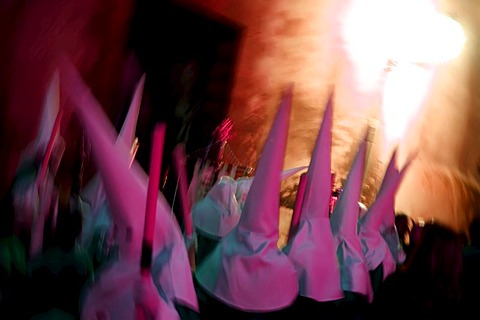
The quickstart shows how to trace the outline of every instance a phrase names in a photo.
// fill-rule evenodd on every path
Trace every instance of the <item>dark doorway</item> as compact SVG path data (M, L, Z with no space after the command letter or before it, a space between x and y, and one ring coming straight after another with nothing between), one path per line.
M179 143L185 143L188 160L187 164L189 175L193 170L194 162L200 158L214 162L218 160L220 145L215 139L213 133L216 128L227 116L239 43L241 35L241 28L231 22L212 16L205 12L175 4L170 1L162 1L138 0L133 20L129 44L137 56L141 66L146 73L143 110L149 115L138 120L137 135L144 146L138 150L137 158L148 173L149 163L150 135L156 122L166 122L167 129L162 168L162 191L171 204L174 200L177 180L172 168L171 157L174 147ZM177 200L174 207L175 213L177 205Z

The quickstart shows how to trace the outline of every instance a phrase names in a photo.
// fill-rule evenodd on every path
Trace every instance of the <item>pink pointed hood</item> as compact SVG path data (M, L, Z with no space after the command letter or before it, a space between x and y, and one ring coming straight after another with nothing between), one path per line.
M206 257L197 269L196 276L200 285L208 292L222 302L241 310L251 312L265 312L277 310L287 307L296 299L298 292L298 285L295 269L292 263L288 258L277 246L279 234L279 198L281 178L279 174L282 170L287 140L289 120L292 101L292 86L283 95L280 107L264 146L257 168L255 177L246 200L244 208L237 226L221 240L210 255Z
M408 168L412 159L411 157L400 171L396 166L397 154L397 149L395 149L392 155L379 191L375 201L361 220L359 226L359 234L367 264L368 270L373 270L383 263L383 276L386 277L395 271L397 264L402 263L405 259L405 254L401 246L395 226L395 209L394 207L395 195Z
M304 198L307 179L307 173L302 173L300 176L298 185L297 190L292 216L289 232L289 239L293 237L297 230L300 222L301 211Z
M90 289L82 306L82 319L95 319L99 317L110 319L135 319L140 315L136 313L141 313L143 318L180 320L179 316L172 301L163 299L153 281L149 270L148 257L147 255L141 268L121 260L105 269L100 274L100 279L96 281ZM157 200L158 186L160 180L161 158L163 151L165 128L164 124L159 124L154 128L153 143L151 150L150 175L147 198L144 235L145 255L151 254L151 249L154 232L156 204Z
M136 85L135 91L128 112L121 129L116 140L122 140L127 146L131 146L135 138L136 127L141 104L145 79L145 75L143 75ZM89 204L94 215L105 200L105 196L99 175L95 174L90 180L88 184L82 189L82 199Z
M81 77L69 61L64 61L62 67L62 84L72 103L82 126L92 143L92 149L95 161L100 173L112 214L112 219L117 227L117 236L119 247L119 260L139 266L144 226L148 177L138 163L134 162L130 169L129 147L122 142L115 143L116 139L115 129ZM157 203L155 222L155 233L153 243L153 261L152 272L153 280L158 288L164 292L167 300L184 304L195 310L198 309L198 305L187 253L179 226L170 214L171 209L163 195L159 192Z
M55 123L59 115L60 109L59 75L57 70L53 74L45 94L42 112L40 116L40 122L35 140L26 146L21 156L18 168L22 167L25 163L30 161L40 155L44 156L51 139L53 139L53 143L51 153L48 157L47 161L52 161L52 167L56 169L59 165L65 148L65 140L61 137L59 128Z
M97 173L92 177L87 185L82 189L81 198L85 205L84 208L84 226L82 230L82 240L88 240L95 228L100 224L109 224L108 213L104 212L107 210L105 192L99 174ZM117 142L122 140L128 147L132 146L135 136L136 128L143 94L145 78L145 73L138 82L135 88L134 94L126 117L117 138Z
M364 170L366 161L367 145L368 141L365 137L360 145L344 186L343 190L338 199L331 217L331 226L337 250L337 257L340 265L342 289L345 291L355 292L367 296L371 302L373 294L368 270L357 231L357 227L360 209L358 203L360 198L363 181Z
M307 174L305 191L300 216L300 223L297 230L285 250L297 269L300 289L300 295L308 297L318 301L328 301L341 299L344 295L341 286L339 265L337 260L335 247L329 219L329 205L331 193L331 149L333 113L332 100L334 95L331 95L328 101Z

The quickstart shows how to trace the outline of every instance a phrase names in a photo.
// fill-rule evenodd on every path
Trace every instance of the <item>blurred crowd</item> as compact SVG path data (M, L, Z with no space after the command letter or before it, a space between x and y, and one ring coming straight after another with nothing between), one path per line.
M0 219L0 318L5 319L308 319L427 319L474 318L480 291L480 216L473 218L468 233L458 233L446 225L414 219L406 213L394 211L394 196L412 159L402 168L397 168L395 151L387 170L375 201L369 208L359 202L366 154L366 140L361 143L347 179L341 189L333 191L331 184L331 130L333 99L329 99L309 166L282 170L293 89L283 91L281 102L254 175L240 177L225 166L213 165L201 159L197 160L191 174L184 169L186 154L177 159L178 193L172 201L149 185L154 171L146 173L136 163L130 147L134 142L135 112L129 117L118 135L78 74L67 66L61 77L66 94L72 97L73 109L89 138L98 172L84 187L71 189L67 202L59 201L60 193L55 178L63 148L53 122L46 139L40 144L38 140L26 150L7 195L2 201ZM300 179L288 237L283 246L278 246L280 181L300 173L304 180ZM175 214L173 200L182 204ZM130 109L138 111L138 100ZM152 189L155 197L146 196Z

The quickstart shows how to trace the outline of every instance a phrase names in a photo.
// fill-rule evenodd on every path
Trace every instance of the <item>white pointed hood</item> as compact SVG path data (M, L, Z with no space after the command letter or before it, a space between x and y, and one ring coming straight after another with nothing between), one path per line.
M49 84L44 101L44 105L36 140L36 143L39 148L45 148L49 142L51 134L53 130L55 121L59 111L60 100L59 83L59 75L58 71L55 71Z
M71 100L77 115L84 130L92 142L92 149L95 161L100 173L112 214L112 218L118 230L119 260L136 266L140 264L140 258L144 226L148 177L138 163L134 162L130 169L129 146L116 139L115 129L81 77L69 61L64 61L62 67L62 85ZM153 261L152 272L153 280L159 290L163 290L165 299L169 303L173 301L186 305L195 310L198 309L198 305L187 253L179 226L170 214L171 209L163 195L159 191L157 203L155 223L155 233L153 243Z
M349 173L342 192L337 201L333 212L331 216L331 225L333 234L337 248L337 257L340 264L342 290L358 293L367 296L371 302L373 295L369 273L366 264L357 230L360 209L358 203L361 193L366 158L367 146L368 141L365 137L361 143Z
M222 176L218 182L214 184L205 197L193 205L192 210L192 216L194 225L196 230L203 235L213 239L218 240L230 232L237 224L240 218L240 213L235 195L236 185L236 181L228 176Z
M330 225L329 214L329 207L331 192L331 151L333 112L333 94L328 101L307 174L305 191L301 210L299 226L293 237L289 242L285 250L297 269L300 288L300 295L308 297L318 301L328 301L342 299L344 295L341 287L340 270L336 255L336 250Z
M211 253L203 261L197 268L196 276L200 285L208 292L222 302L241 310L251 312L265 312L277 310L287 307L296 299L298 292L298 285L295 269L292 263L288 258L277 246L279 234L279 199L281 176L287 141L289 120L292 101L292 86L283 95L280 107L264 146L252 185L248 194L240 220L236 227L222 239Z

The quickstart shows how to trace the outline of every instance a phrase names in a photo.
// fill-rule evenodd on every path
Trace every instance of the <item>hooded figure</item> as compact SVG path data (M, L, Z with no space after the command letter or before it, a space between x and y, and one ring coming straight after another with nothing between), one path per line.
M137 266L122 261L118 261L103 272L90 289L89 287L82 303L81 320L104 319L120 319L118 320L142 319L136 316L139 306L144 314L148 315L143 319L168 320L180 320L180 317L176 310L173 302L165 298L165 292L159 291L151 276L147 277L141 273L140 264Z
M95 284L83 304L82 319L153 319L180 320L179 316L172 301L163 300L151 278L150 268L151 256L144 260L140 268L132 265L121 260L103 273L101 278ZM145 258L151 253L151 247L154 234L155 214L161 163L165 133L165 127L160 125L155 128L151 155L150 176L148 190L145 223L144 241ZM117 283L121 283L122 287L118 287Z
M197 242L196 255L197 263L201 263L205 256L209 254L217 244L219 240L229 233L237 224L240 218L240 212L237 201L235 197L236 181L229 176L222 176L212 187L204 198L200 200L192 206L192 217L197 237Z
M241 213L241 209L238 198L243 199L242 206L250 188L254 177L246 178L241 178L236 180L229 176L223 175L219 179L212 187L204 198L193 205L192 210L192 215L194 220L195 228L204 235L212 239L219 240L232 230L239 221ZM308 167L302 166L283 171L280 178L283 180Z
M282 170L287 140L289 120L292 101L292 86L283 95L280 107L265 143L257 168L255 176L246 200L240 220L235 228L220 241L213 251L197 268L196 277L200 286L211 295L225 304L239 310L249 312L267 312L279 310L287 307L293 303L298 293L298 283L295 269L288 257L276 246L279 235L279 216L280 202L279 198L281 178L280 174Z
M330 225L329 212L329 207L331 192L331 151L332 129L332 95L328 102L307 173L305 190L301 210L299 224L296 231L284 250L293 262L297 270L300 290L298 294L319 301L330 301L340 299L344 297L341 285L339 264L337 260L335 246Z
M60 134L60 127L63 113L60 107L59 78L58 72L54 72L46 92L44 104L36 139L26 147L22 154L14 183L12 187L13 205L15 211L14 222L14 232L23 239L26 235L24 244L29 248L31 258L41 252L43 246L44 228L46 222L50 221L51 230L53 230L58 209L58 191L54 184L54 179L65 150L65 143Z
M48 86L45 97L42 113L40 117L40 123L35 140L28 145L26 147L22 153L18 167L18 170L20 170L32 161L38 160L43 161L48 150L47 149L51 139L53 143L51 153L47 161L50 171L55 174L62 158L65 147L65 142L63 138L60 134L60 129L56 124L57 118L62 116L60 105L59 72L55 71Z
M105 241L108 233L111 232L112 224L105 192L98 173L90 179L88 184L82 191L81 195L84 205L83 204L84 219L81 240L84 245L86 245L93 240L95 241L94 235L98 233L103 241ZM138 116L140 110L145 80L145 73L138 82L136 86L133 98L120 132L117 137L117 141L122 140L127 146L131 146L134 142Z
M367 145L368 142L365 136L358 150L352 166L349 173L342 192L337 201L331 219L331 226L337 250L337 257L340 264L342 290L359 294L366 297L371 301L373 297L369 273L366 264L361 245L360 239L357 233L357 227L359 216L359 207L358 202L360 198L366 159Z
M136 307L140 305L149 316L144 319L167 320L179 320L180 318L172 302L165 299L158 290L151 278L146 278L141 275L140 265L135 266L121 262L112 267L109 272L105 272L95 285L95 290L90 290L84 302L81 316L81 320L104 319L112 320L117 319L121 320L140 319L136 317Z
M214 184L205 197L193 205L192 210L192 215L193 221L196 231L202 235L215 240L219 240L231 231L237 224L240 218L240 213L235 195L236 184L235 180L228 176L222 176L217 183Z
M363 250L366 260L368 270L372 271L382 264L383 268L383 280L395 271L397 265L402 263L405 259L405 254L402 248L395 226L395 209L394 207L395 195L408 168L412 159L411 157L400 171L396 166L397 149L395 149L391 157L390 162L387 168L379 191L375 201L360 220L359 227L359 234L361 241Z
M145 219L144 213L146 209L148 177L139 164L135 162L131 165L129 147L122 141L117 140L114 128L78 72L69 61L63 61L62 67L62 85L73 103L74 109L84 130L92 141L92 149L95 161L98 168L111 210L112 218L116 226L119 249L119 258L111 266L106 268L100 277L115 278L116 270L134 270L139 269ZM198 305L187 253L179 225L170 214L171 209L163 195L159 191L156 205L155 228L152 252L153 261L152 272L153 280L161 297L167 305L178 303L197 311ZM121 281L106 281L106 285L119 289L123 286Z

